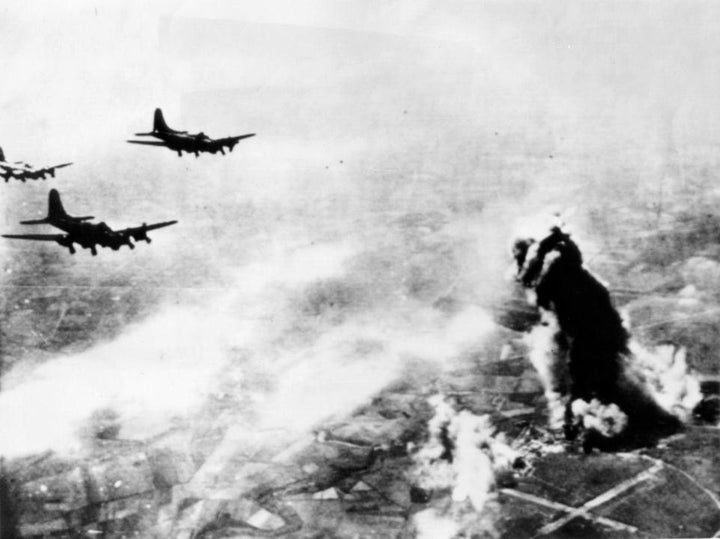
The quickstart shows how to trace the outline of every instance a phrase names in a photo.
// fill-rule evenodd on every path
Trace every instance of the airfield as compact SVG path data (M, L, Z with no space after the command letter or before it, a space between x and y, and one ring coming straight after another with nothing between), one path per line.
M81 453L47 450L4 460L4 495L13 501L10 516L21 537L73 536L130 537L431 537L439 535L484 537L712 537L720 528L719 428L700 417L683 432L654 446L626 453L584 453L548 432L542 388L527 358L528 348L521 335L537 318L512 280L499 280L503 289L489 300L465 294L446 258L431 254L457 236L447 215L429 211L390 217L384 234L385 248L359 257L314 246L290 265L313 273L299 281L290 295L294 316L284 320L274 338L296 359L271 358L286 375L274 372L250 345L221 348L227 357L217 365L210 388L191 408L164 414L151 407L146 414L162 418L160 423L145 423L111 400L80 420ZM690 368L701 377L708 407L717 406L719 371L716 357L720 268L716 239L720 224L711 207L691 215L682 209L701 203L696 191L685 188L674 193L674 207L665 208L662 225L633 235L610 233L586 252L589 265L608 282L617 305L629 313L633 335L646 344L670 340L687 347ZM138 349L122 343L121 329L138 324L156 328L149 305L190 295L201 306L196 288L166 290L156 284L173 277L151 274L141 288L76 272L74 287L53 285L69 258L54 249L18 249L12 251L13 271L6 274L3 357L30 357L39 366L63 356L80 361L108 362ZM482 511L451 499L451 489L418 487L413 454L427 439L434 395L442 395L455 409L488 416L492 425L523 457L518 468L497 476ZM412 325L379 333L362 322L364 312L376 312L369 301L408 315ZM594 224L599 229L647 230L635 208ZM373 272L401 258L409 261L402 273L378 282ZM171 318L161 322L194 339L208 328L193 314L196 331ZM362 287L388 287L403 294L391 300ZM343 261L319 278L317 266L337 255ZM338 342L311 342L340 330ZM343 273L348 267L370 266L373 271ZM167 382L180 375L171 361ZM127 369L143 369L127 357ZM643 215L651 223L656 214L650 209ZM234 306L214 306L236 314ZM246 279L261 279L254 271Z

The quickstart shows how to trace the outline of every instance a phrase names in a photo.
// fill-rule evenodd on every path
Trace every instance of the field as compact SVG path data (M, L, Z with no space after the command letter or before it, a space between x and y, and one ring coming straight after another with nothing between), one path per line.
M581 10L552 3L551 7L400 1L372 10L361 2L307 9L215 5L211 8L112 2L61 9L13 4L0 24L0 41L10 53L0 94L4 153L38 163L74 162L47 182L3 182L0 223L4 234L30 230L17 222L44 216L49 188L58 188L69 214L94 215L116 228L177 219L179 224L151 233L152 245L71 255L55 243L1 241L0 308L0 505L4 537L428 537L711 537L720 527L717 407L720 375L720 217L717 40L711 7L588 4ZM631 453L585 453L548 431L545 402L524 335L539 317L510 275L512 241L525 234L542 235L560 219L583 251L585 265L605 282L637 343L650 347L669 342L686 350L689 372L703 381L704 407L682 433ZM471 478L487 486L478 493L450 466L451 481L423 484L419 461L435 435L439 410L471 427L475 442L466 445ZM218 136L255 132L229 155L186 156L122 142L133 133L146 130L158 105L171 127Z

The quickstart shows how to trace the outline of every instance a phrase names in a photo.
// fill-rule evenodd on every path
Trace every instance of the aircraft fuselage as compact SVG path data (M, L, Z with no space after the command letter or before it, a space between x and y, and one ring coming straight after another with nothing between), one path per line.
M153 146L164 146L176 152L182 157L182 152L193 153L197 158L201 152L214 154L218 152L225 155L225 148L231 151L240 140L255 136L254 133L215 139L211 138L203 133L191 134L185 131L180 131L170 128L165 121L161 109L155 110L152 132L136 133L135 136L146 137L154 137L160 141L136 140L127 140L128 143Z
M35 168L29 164L20 162L16 163L11 163L0 161L0 175L8 182L10 178L14 178L24 182L29 179L34 180L41 179L45 180L48 176L55 177L55 172L57 168L61 168L70 165L70 163L44 168Z
M149 224L144 223L139 226L115 230L111 229L105 222L95 223L86 222L95 218L91 216L72 216L64 210L58 190L52 189L48 197L48 212L45 218L20 221L21 225L50 225L64 232L64 234L2 234L4 238L39 241L53 241L62 246L68 248L71 254L76 253L75 244L91 251L93 255L97 255L97 247L105 247L117 250L125 244L132 250L135 246L133 241L144 241L151 244L148 232L176 224L177 220Z
M129 237L116 233L105 222L95 223L82 222L66 218L54 220L49 224L67 233L65 241L70 245L63 245L70 248L74 242L86 249L90 249L96 255L96 246L109 247L116 251L123 245L127 245L132 249L134 246Z
M175 151L180 155L184 152L195 154L197 157L199 153L206 152L214 154L219 152L225 154L223 145L201 133L196 134L176 133L168 133L158 132L151 135L163 141L167 147Z

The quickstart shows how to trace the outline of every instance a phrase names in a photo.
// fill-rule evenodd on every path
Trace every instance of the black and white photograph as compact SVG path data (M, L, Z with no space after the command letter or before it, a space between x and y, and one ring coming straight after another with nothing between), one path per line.
M720 4L711 1L571 0L206 0L80 0L69 2L6 0L0 12L0 538L197 539L242 538L333 539L720 538Z

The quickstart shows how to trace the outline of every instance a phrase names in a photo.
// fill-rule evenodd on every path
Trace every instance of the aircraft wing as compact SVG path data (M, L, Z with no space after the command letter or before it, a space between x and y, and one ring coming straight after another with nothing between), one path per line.
M63 163L63 164L46 167L41 168L33 170L29 170L27 171L29 174L42 175L44 179L45 175L49 173L52 177L55 177L55 171L60 168L66 167L72 165L72 163Z
M135 227L126 229L124 230L130 232L135 231L150 231L169 226L176 224L179 221L175 220L170 221L152 224L150 225L143 225L139 227Z
M178 220L173 220L171 221L156 223L149 225L144 224L138 227L133 227L114 231L117 233L127 237L130 237L137 241L144 240L149 242L147 236L147 232L176 224Z
M15 234L17 235L9 234L5 234L1 236L5 238L16 239L30 240L43 241L57 241L66 238L66 234Z
M0 169L1 169L6 172L14 174L24 172L24 169L18 167L12 164L7 163L3 163L1 164L0 165Z
M221 148L224 147L228 147L231 151L237 143L241 140L255 136L255 133L232 137L227 137L213 140L212 144Z
M144 141L128 140L125 142L144 145L159 146L166 146L168 145L164 142L160 141Z
M43 170L46 171L52 171L69 166L73 164L72 162L68 162L70 163L65 163L44 168Z
M215 141L224 145L235 144L240 140L252 137L257 134L253 133L251 134L247 134L239 136L229 137L218 139Z

